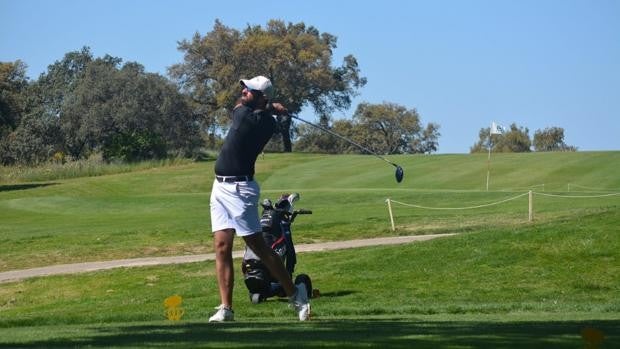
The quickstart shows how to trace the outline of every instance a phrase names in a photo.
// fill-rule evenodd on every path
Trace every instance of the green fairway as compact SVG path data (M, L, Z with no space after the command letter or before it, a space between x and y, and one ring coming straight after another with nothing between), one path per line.
M323 296L316 301L315 312L318 317L460 314L556 313L561 318L563 313L620 314L620 267L617 262L620 240L614 225L620 221L620 212L614 211L581 216L579 226L573 221L539 224L516 230L487 228L478 232L400 246L382 246L336 251L302 254L297 270L312 275ZM185 298L187 319L203 319L212 310L207 305L217 305L217 290L211 262L180 265L117 270L88 274L39 278L3 285L2 299L6 305L0 324L22 325L124 321L142 321L161 317L163 302L168 295L178 294ZM254 306L247 301L247 292L242 285L235 289L240 318L269 317L289 317L291 311L276 302Z
M525 197L500 205L475 210L455 211L433 211L394 206L396 232L391 231L385 199L389 197L400 202L442 207L465 207L498 201L533 189L538 191L566 193L569 184L606 189L620 188L620 152L493 154L491 192L483 191L486 180L486 157L481 155L396 156L391 158L405 168L405 180L399 184L394 181L392 168L370 156L335 156L304 154L268 154L258 161L257 175L263 190L263 198L275 199L283 192L299 191L302 199L297 206L314 210L314 216L301 217L296 224L298 242L312 242L392 235L474 231L487 225L504 226L521 224L527 220L528 201ZM104 176L31 183L0 184L0 241L4 249L0 259L0 271L65 263L139 257L202 253L212 251L208 202L213 178L212 161L193 164L170 166ZM570 200L536 196L535 217L538 222L560 219L619 205L618 196L613 197Z
M255 306L250 303L238 269L235 293L236 323L213 326L205 322L219 301L212 262L103 271L69 276L53 276L0 284L0 347L189 347L340 347L559 348L581 348L587 345L579 332L590 326L605 334L601 349L620 346L620 196L570 198L565 196L594 196L617 192L620 187L620 152L582 153L493 154L490 191L486 193L486 155L401 156L390 158L405 168L405 180L400 185L394 181L392 169L371 157L298 154L268 154L258 162L258 176L265 196L274 199L282 192L299 191L302 199L297 206L314 210L314 215L299 217L294 226L296 243L408 234L462 233L456 236L399 246L384 246L300 254L297 271L309 274L322 296L313 300L313 322L297 324L294 313L276 298ZM51 183L18 183L0 185L1 271L50 264L120 258L212 252L208 206L213 164L209 162L158 168L104 176L55 180ZM428 210L393 204L396 232L391 232L385 199L437 208L477 206L501 201L531 190L565 197L534 196L534 221L528 222L528 195L504 203L472 210ZM174 294L182 295L185 314L180 322L165 321L163 299Z

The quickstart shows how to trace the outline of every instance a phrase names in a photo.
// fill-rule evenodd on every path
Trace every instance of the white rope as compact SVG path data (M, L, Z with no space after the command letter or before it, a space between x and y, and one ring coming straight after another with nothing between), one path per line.
M582 189L584 189L594 191L615 191L619 189L601 188L596 188L584 186L572 183L569 183L568 186L569 188L576 187Z
M495 191L508 192L512 192L526 190L531 190L538 187L542 187L542 190L545 191L545 184L540 184L538 185L534 185L522 187L514 187L498 189Z
M545 196L550 197L572 198L597 198L613 196L620 195L620 193L614 193L598 195L567 195L549 194L545 193L533 192L533 194Z
M503 200L496 202L481 205L466 207L451 208L445 207L430 207L412 204L408 204L390 199L386 199L394 203L400 204L406 206L417 208L433 210L460 210L473 209L491 206L496 205L510 201L528 195L528 193L525 193Z
M533 185L528 186L524 187L517 187L517 189L529 189L537 187L543 187L544 189L545 185L543 182L543 184Z

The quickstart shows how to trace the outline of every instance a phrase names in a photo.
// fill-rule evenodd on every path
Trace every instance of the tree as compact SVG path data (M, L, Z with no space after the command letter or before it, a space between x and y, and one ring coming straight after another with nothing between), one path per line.
M350 107L352 97L357 94L357 90L366 84L366 79L361 77L356 59L351 55L345 57L341 66L335 68L331 66L332 52L336 47L336 37L328 33L320 33L316 28L300 23L294 24L276 20L269 21L265 27L257 26L248 26L245 30L240 31L226 27L217 19L212 31L203 36L196 33L190 41L184 40L179 43L178 49L184 53L184 62L170 67L169 72L170 76L175 79L185 93L191 96L193 110L199 115L205 129L214 132L228 124L229 112L233 108L240 93L239 79L262 75L269 77L276 87L276 100L282 101L292 114L298 114L304 105L311 105L319 115L325 115L337 110L344 110ZM290 144L290 128L285 125L280 135L286 144ZM291 151L289 146L284 151Z
M402 106L391 103L384 102L383 104L373 104L363 103L359 104L352 118L360 125L357 137L361 144L376 152L384 154L391 154L410 153L414 150L412 146L415 140L419 135L421 128L419 115L415 109L409 110Z
M422 132L419 141L415 141L413 146L414 152L419 153L425 153L430 154L437 151L439 145L438 140L441 135L439 131L440 125L436 123L429 123L426 127Z
M510 125L508 132L507 130L502 134L496 134L490 135L490 128L482 128L479 132L479 140L470 149L471 153L488 151L490 145L492 145L492 152L531 152L531 142L529 136L529 129L518 126L516 123Z
M409 109L393 103L385 102L381 104L360 103L357 108L351 120L339 120L330 127L328 124L329 118L322 118L322 126L332 130L375 152L383 154L430 153L437 150L439 133L439 124L429 123L423 132L419 115L415 109ZM331 135L305 127L300 129L300 134L296 146L303 151L308 151L334 153L364 153L359 148Z
M355 152L360 149L328 133L306 124L301 124L298 128L298 138L295 144L297 150L305 152L317 153L338 154ZM354 130L355 126L351 120L338 120L332 123L330 118L327 114L320 117L319 125L324 128L329 129L347 138L352 138L354 134Z
M115 73L120 62L119 59L110 58L106 59L96 58L85 65L76 80L72 82L68 95L64 98L60 107L59 116L61 126L64 136L64 142L67 152L75 159L85 158L101 150L101 144L103 140L116 131L114 124L114 115L110 101L116 93L123 93L115 80Z
M498 152L531 152L531 141L529 137L529 129L518 126L514 123L510 125L510 130L506 132L500 137L498 142L495 147Z
M488 150L491 144L491 142L490 127L486 128L481 128L479 132L479 140L471 147L470 148L470 153L484 152ZM497 140L497 135L493 135L494 136Z
M74 157L85 157L94 152L102 151L105 160L117 159L132 161L165 157L169 151L179 151L188 154L199 144L197 125L185 98L170 81L156 74L146 73L140 64L133 62L126 63L120 68L120 60L108 56L95 59L85 68L82 76L77 82L72 95L63 105L61 122L69 150Z
M537 130L534 134L533 142L535 151L575 151L578 149L576 147L567 145L564 141L564 129L560 127L550 127L543 130Z
M63 104L67 98L70 98L74 89L81 78L85 69L94 59L89 47L84 46L80 51L73 51L66 53L62 59L49 66L47 72L41 75L36 82L37 88L37 93L39 94L40 100L46 108L45 112L50 115L58 115L61 113ZM117 59L108 56L108 59L115 60L115 64L119 63Z
M0 62L0 141L16 128L24 111L24 92L28 85L28 79L26 76L26 66L22 61L18 60L14 62Z
M26 65L19 60L14 63L0 63L0 83L1 87L0 98L0 163L5 165L12 164L35 164L47 161L58 148L62 138L56 115L50 113L45 109L43 101L49 96L42 93L44 91L49 93L48 89L43 89L35 83L30 83L26 75Z
M21 121L18 127L6 137L7 142L2 145L2 164L37 164L47 162L57 150L57 145L60 140L60 132L56 118L52 118L43 114L33 113L28 113L22 117Z
M362 136L358 134L361 133L359 125L353 120L348 120L336 120L333 124L331 128L333 131L349 139L355 140L357 144L364 145L359 142ZM357 153L358 154L362 152L359 148L347 142L342 139L329 135L333 143L334 151L332 152L338 154L342 154Z
M0 147L2 151L2 163L20 163L31 164L48 161L55 152L64 152L74 159L86 158L94 153L102 153L106 160L118 159L128 161L163 157L171 153L188 156L201 144L196 119L190 107L186 96L180 93L176 84L157 74L146 73L140 64L131 61L121 66L122 59L106 55L100 58L94 58L86 46L81 51L69 52L62 59L49 66L47 71L25 89L21 116L13 131L3 138Z
M49 66L47 72L42 74L37 80L31 83L25 94L25 114L28 114L28 122L32 125L39 125L29 130L25 123L26 129L20 131L20 136L11 138L14 143L11 149L28 149L29 146L19 145L21 141L40 145L39 151L30 150L37 156L30 156L22 152L14 152L19 157L15 161L22 163L32 163L46 161L45 155L51 152L61 151L66 152L67 146L61 125L61 117L63 113L63 107L67 100L71 99L74 90L88 64L92 61L93 57L88 47L84 47L79 51L73 51L66 54L63 59L55 62Z

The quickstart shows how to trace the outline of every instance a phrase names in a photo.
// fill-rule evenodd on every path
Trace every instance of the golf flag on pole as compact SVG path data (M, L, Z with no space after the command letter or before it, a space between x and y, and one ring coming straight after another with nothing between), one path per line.
M505 132L504 127L501 126L496 124L495 122L492 122L490 130L490 133L491 135L496 134L502 134Z

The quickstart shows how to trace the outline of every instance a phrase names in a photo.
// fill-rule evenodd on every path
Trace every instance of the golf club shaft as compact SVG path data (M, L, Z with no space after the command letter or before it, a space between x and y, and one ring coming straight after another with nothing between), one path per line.
M380 155L361 145L337 133L333 131L316 124L310 122L300 118L294 115L289 115L293 118L312 126L316 128L326 132L347 142L353 145L370 154L375 156L384 161L398 168L398 166Z

